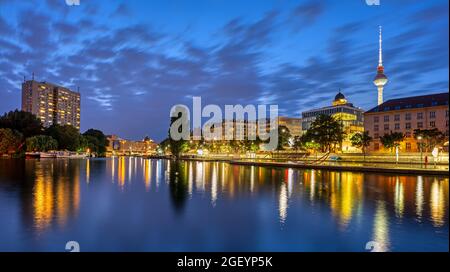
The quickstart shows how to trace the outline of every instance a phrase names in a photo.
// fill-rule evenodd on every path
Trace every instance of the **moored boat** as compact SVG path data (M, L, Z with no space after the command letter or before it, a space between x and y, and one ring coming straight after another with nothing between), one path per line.
M56 152L54 151L51 151L47 152L40 152L39 155L40 158L56 158L57 156Z
M25 155L27 158L39 158L40 156L40 152L26 152Z
M84 158L88 157L87 156L87 154L85 153L70 152L69 154L69 158L79 159Z

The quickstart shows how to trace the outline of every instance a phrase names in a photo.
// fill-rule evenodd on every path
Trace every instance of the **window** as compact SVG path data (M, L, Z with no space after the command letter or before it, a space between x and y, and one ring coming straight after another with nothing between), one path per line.
M406 143L406 151L411 151L411 143Z
M375 151L379 150L379 143L374 143L374 149Z
M374 133L374 138L379 138L379 133Z
M418 113L417 114L417 119L419 120L423 119L423 114L424 113L420 112Z
M406 113L405 116L405 120L411 120L411 113Z
M446 117L450 116L449 115L449 110L446 110Z
M385 124L384 126L384 130L389 130L389 124Z
M417 128L423 128L423 122L417 122Z
M384 122L389 122L389 115L385 115L384 118Z
M374 131L379 131L379 126L378 125L374 125Z
M433 128L435 127L435 121L430 121L430 127Z
M449 125L449 120L446 120L446 127L450 126Z
M407 138L411 138L411 132L409 131L408 130L405 134L406 139Z
M430 118L434 119L436 117L436 113L433 111L431 112L430 113Z
M411 123L406 123L405 126L406 129L411 129Z
M399 130L400 128L400 124L399 123L395 123L395 127L394 128L395 130Z
M394 115L394 121L400 121L400 116L401 115L398 114Z
M379 122L379 118L380 117L376 116L374 118L374 123L378 123Z

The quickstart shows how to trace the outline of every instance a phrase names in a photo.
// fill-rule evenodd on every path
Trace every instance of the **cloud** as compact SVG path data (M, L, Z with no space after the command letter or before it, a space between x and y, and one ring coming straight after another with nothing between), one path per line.
M325 9L324 7L324 3L320 1L310 1L306 3L299 5L293 10L288 19L288 22L291 26L294 31L299 31L311 25L316 22L318 18L322 15Z

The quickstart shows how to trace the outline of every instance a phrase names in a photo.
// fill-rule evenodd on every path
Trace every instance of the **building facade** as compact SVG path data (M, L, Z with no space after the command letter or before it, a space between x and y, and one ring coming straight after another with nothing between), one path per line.
M287 127L292 137L301 136L302 132L302 120L301 118L297 118L280 116L279 118L278 116L278 126L283 126Z
M106 152L107 156L120 155L150 155L156 153L157 145L153 140L146 138L140 141L134 141L128 140L121 138L116 135L107 135L108 144Z
M360 108L354 106L351 102L350 104L340 90L332 102L331 106L320 108L302 112L302 132L304 133L310 128L316 117L323 114L324 115L333 116L336 120L340 121L346 134L346 136L342 144L342 152L356 152L360 151L360 150L352 146L350 140L351 136L355 133L364 131L364 111Z
M387 152L388 150L384 149L380 141L380 136L394 132L399 132L405 134L405 139L400 146L400 151L407 152L416 152L420 151L417 139L414 138L414 129L432 129L436 128L446 135L448 142L449 128L448 124L449 120L449 108L448 104L449 96L447 92L438 94L392 99L385 102L378 106L364 113L364 125L365 129L373 139L368 150L374 152Z
M80 93L71 91L67 88L46 82L40 82L33 80L23 82L22 87L22 110L35 114L41 121L46 128L54 124L65 125L71 125L80 130Z

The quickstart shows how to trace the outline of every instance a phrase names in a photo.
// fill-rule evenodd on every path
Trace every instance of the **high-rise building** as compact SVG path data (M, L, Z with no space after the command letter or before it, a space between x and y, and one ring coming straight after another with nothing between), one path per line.
M67 125L71 125L80 130L80 93L71 91L67 88L46 82L39 82L34 80L25 81L22 85L22 110L33 113L39 118L45 127L48 127L54 124Z
M382 59L382 29L380 25L379 32L379 61L377 69L377 74L373 82L376 87L377 87L378 91L378 105L381 105L383 102L383 92L384 86L388 81L387 77L384 73L384 69Z
M445 135L447 143L446 144L448 149L449 123L449 93L435 94L394 99L389 100L378 106L371 109L364 114L364 123L365 129L373 139L367 151L390 152L386 149L384 149L379 137L392 132L398 132L405 135L405 139L400 145L400 150L408 152L417 152L420 150L419 145L419 140L414 137L414 130L419 129L423 130L428 129L437 129Z
M348 102L344 95L339 91L335 98L332 102L331 106L324 107L303 112L302 113L302 133L306 132L311 126L312 122L320 115L326 115L333 116L336 120L340 121L346 134L346 137L342 143L342 151L347 152L356 152L360 150L354 147L353 147L350 141L351 136L355 133L364 131L364 112L361 108L353 106L353 104Z

